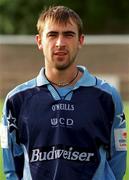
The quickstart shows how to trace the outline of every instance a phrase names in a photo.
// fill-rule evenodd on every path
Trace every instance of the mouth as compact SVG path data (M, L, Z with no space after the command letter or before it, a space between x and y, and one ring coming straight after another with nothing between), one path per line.
M66 56L67 54L67 52L65 51L58 51L54 52L54 55L59 56Z

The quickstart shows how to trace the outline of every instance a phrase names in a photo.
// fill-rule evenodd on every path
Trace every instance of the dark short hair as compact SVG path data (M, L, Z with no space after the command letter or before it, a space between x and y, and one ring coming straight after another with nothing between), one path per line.
M53 21L58 23L62 23L66 24L67 22L71 20L77 25L78 29L79 37L83 32L83 24L81 19L77 13L73 10L67 7L63 6L52 6L47 9L43 10L39 17L37 24L37 29L39 34L41 35L42 31L43 31L44 25L46 21L47 20L49 19Z

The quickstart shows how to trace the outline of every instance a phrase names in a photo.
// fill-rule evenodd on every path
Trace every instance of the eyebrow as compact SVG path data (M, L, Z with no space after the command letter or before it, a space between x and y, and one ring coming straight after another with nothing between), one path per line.
M63 34L71 34L75 35L76 33L72 31L64 31Z
M77 34L73 31L63 31L62 34L66 35L67 34L71 34L75 35ZM47 34L47 35L52 34L59 34L59 32L57 31L49 31Z

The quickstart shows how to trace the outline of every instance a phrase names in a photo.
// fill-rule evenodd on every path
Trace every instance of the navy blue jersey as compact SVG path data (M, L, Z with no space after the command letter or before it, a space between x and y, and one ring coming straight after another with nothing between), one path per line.
M82 78L76 83L74 87L57 89L46 80L43 74L44 69L41 70L38 77L17 87L12 91L8 95L5 102L3 114L3 127L5 133L6 129L8 136L6 142L3 142L3 152L5 173L8 180L18 179L31 180L95 180L122 180L125 172L126 154L126 138L125 119L122 104L118 92L111 86L107 83L93 76L83 67L79 66L78 68L83 72Z

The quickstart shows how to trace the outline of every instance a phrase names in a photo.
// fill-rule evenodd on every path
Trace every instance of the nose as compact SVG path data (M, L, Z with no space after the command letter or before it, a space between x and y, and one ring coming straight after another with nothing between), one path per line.
M66 44L65 43L64 37L61 35L59 35L56 42L56 46L57 48L64 47L65 47Z

